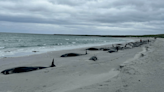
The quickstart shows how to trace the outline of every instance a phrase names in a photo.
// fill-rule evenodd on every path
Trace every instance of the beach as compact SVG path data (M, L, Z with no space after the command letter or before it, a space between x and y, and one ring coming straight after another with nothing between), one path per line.
M68 53L78 53L85 54L88 47L77 49L64 50L60 51L54 51L40 54L18 57L5 57L0 60L1 65L0 66L0 70L11 69L9 68L24 66L42 66L46 67L50 66L53 59L54 59L54 63L57 67L52 67L35 71L30 72L9 74L9 75L0 74L0 92L163 92L164 81L162 81L163 77L164 65L163 61L164 59L164 51L163 53L164 45L164 39L157 38L157 40L151 39L151 42L137 47L121 50L117 51L119 52L110 53L107 51L97 50L99 51L91 51L87 50L88 55L84 55L73 57L59 57L62 55ZM97 48L103 48L112 47L111 43L110 45L91 46ZM95 61L89 59L93 56L95 56L99 59ZM140 41L137 38L136 41ZM146 40L148 39L144 38Z

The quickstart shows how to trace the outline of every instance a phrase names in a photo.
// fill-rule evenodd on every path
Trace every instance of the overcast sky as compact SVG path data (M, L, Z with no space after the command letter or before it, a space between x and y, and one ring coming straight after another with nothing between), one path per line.
M76 34L111 35L127 35L132 34L136 35L145 34L157 34L164 33L164 0L0 0L0 32L9 32L30 33L53 34Z

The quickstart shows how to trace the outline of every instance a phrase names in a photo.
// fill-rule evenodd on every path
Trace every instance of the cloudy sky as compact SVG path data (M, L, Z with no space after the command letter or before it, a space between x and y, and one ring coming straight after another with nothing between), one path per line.
M128 35L133 34L137 35L146 34L157 34L164 33L164 0L0 0L0 32L29 33L53 34L82 34L105 35Z

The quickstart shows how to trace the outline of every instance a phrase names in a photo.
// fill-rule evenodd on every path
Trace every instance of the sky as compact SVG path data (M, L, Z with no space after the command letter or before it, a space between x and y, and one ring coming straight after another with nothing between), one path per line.
M96 35L133 35L156 34L164 34L164 0L0 0L0 32L24 33L28 33L49 34L75 34Z

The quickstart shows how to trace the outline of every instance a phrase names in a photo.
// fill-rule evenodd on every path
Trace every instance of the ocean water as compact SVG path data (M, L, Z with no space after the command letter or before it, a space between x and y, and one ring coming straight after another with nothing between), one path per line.
M57 35L39 34L29 34L11 33L0 33L0 57L12 57L29 55L33 54L44 53L50 51L54 51L70 49L77 48L85 47L90 46L95 46L108 44L124 42L130 41L126 39L120 39L105 37L98 37L80 36L65 36ZM37 51L36 53L32 51Z

